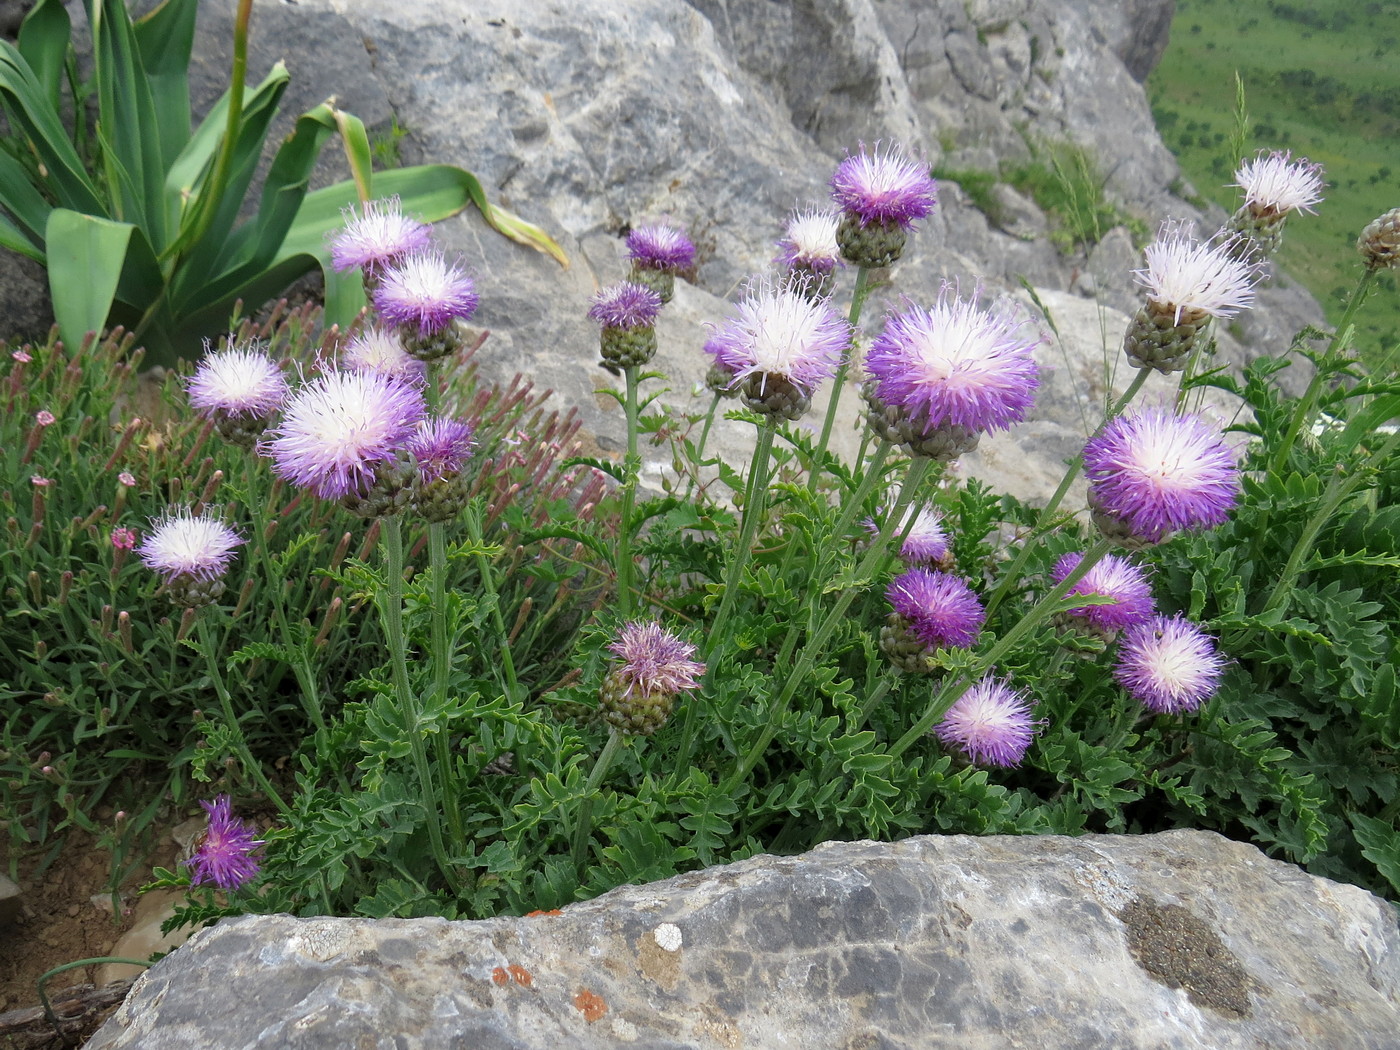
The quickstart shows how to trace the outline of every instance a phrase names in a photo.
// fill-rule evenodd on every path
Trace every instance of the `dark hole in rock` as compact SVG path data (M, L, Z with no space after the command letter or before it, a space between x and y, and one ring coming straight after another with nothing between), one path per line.
M1184 907L1136 898L1117 913L1125 925L1130 949L1137 963L1156 980L1169 987L1184 989L1193 1005L1213 1009L1235 1019L1251 1016L1249 993L1251 980L1239 961L1214 930Z

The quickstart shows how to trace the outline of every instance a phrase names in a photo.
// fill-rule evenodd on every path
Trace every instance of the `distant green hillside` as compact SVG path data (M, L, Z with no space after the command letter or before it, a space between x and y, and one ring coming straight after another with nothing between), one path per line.
M1400 0L1178 0L1169 49L1147 84L1159 131L1197 190L1232 211L1239 198L1231 183L1237 158L1227 156L1234 119L1236 70L1244 80L1252 134L1248 149L1287 149L1324 164L1330 189L1317 215L1290 218L1279 263L1313 292L1334 322L1340 314L1340 297L1353 286L1359 271L1355 242L1360 229L1378 214L1400 205ZM1359 323L1362 356L1375 362L1400 345L1400 288L1394 278L1382 278Z

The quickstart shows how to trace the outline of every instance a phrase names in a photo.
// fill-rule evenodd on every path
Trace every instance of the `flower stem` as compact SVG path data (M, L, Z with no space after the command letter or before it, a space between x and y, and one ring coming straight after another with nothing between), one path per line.
M829 399L817 448L811 466L808 486L810 491L815 492L823 471L822 467L850 363L849 349L834 377L832 391ZM869 294L869 267L860 266L858 272L848 317L852 341L866 299Z
M822 656L824 645L841 622L857 593L856 587L848 586L842 590L823 621L809 639L797 664L785 678L783 689L771 704L767 723L757 739L736 766L721 789L721 794L732 794L737 785L747 778L777 733L780 721L796 691ZM854 579L860 580L875 567L913 500L916 492L931 463L927 457L918 457L911 462L896 507L883 524L880 533L865 554L854 575ZM776 667L775 678L783 679L782 667Z
M638 447L638 434L637 371L635 366L629 365L623 368L626 386L625 403L627 438L627 451L624 467L624 480L617 549L618 608L620 615L625 621L632 616L633 608L632 557L631 553L632 521L640 463Z
M291 811L269 782L249 748L240 723L233 709L231 699L215 656L216 648L208 626L206 617L197 613L195 621L208 671L226 723L234 734L239 755L248 773L257 783L266 796L285 815Z
M432 670L432 708L440 712L446 710L450 673L454 664L455 647L449 637L447 618L446 578L448 567L444 525L438 521L429 524L431 652L430 659ZM449 785L444 798L446 814L454 846L460 848L464 840L463 825L455 791ZM445 730L434 735L434 741L437 764L444 777L450 777L453 763L448 736Z
M747 565L755 536L766 507L771 450L776 430L775 422L769 421L760 427L751 465L744 503L740 537L726 572L720 606L712 623L706 641L704 656L708 656L724 639L723 630L733 609L743 572Z
M575 825L572 849L572 856L576 869L582 874L587 862L587 848L591 833L591 821L594 796L623 743L625 738L616 728L610 727L608 741L597 759L587 782Z
M924 714L887 752L892 757L898 757L931 728L969 688L1029 634L1055 612L1058 603L1088 571L1111 550L1111 541L1101 538L1083 557L1073 570L1053 588L977 661L975 668L964 675L947 681Z
M1035 527L1023 543L986 604L986 613L989 618L1019 579L1038 539L1049 531L1052 516L1078 476L1083 466L1082 451L1069 465L1058 487L1038 516ZM1105 417L1089 440L1101 433L1108 424L1120 414L1142 387L1152 370L1149 366L1140 369L1124 393L1109 409Z
M477 553L475 557L482 586L490 599L493 624L499 637L499 654L508 698L513 700L522 698L516 670L510 647L510 638L500 607L499 588L491 561L484 553ZM484 546L481 504L476 503L469 507L465 516L470 541L478 550Z
M721 393L715 392L713 396L703 424L701 435L697 448L695 465L697 469L704 461L704 454L708 440L717 411L718 406L723 397Z
M400 518L397 514L382 518L382 537L386 574L385 593L379 596L377 601L390 654L395 696L404 713L404 723L413 761L425 799L426 821L431 849L440 871L453 891L457 892L457 881L444 847L439 819L442 807L429 762L423 734L420 730L421 712L409 680L402 613L403 597L404 553Z

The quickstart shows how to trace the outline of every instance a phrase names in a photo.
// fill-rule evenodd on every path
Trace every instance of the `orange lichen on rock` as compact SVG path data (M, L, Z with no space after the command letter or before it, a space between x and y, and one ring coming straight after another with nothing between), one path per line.
M607 1012L608 1006L602 998L590 990L582 988L573 1000L573 1004L583 1015L587 1022L592 1023L600 1019Z
M509 983L510 977L505 969L499 966L494 968L491 975L491 979L493 983L499 986L503 986Z
M533 975L526 969L518 965L508 965L506 969L511 978L518 984L527 988L531 987L533 983Z
M556 916L562 914L561 909L551 909L549 910L536 910L526 913L524 917Z

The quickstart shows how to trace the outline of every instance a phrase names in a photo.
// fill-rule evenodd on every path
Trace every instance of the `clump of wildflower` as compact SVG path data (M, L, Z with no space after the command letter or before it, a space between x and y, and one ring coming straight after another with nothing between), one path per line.
M429 522L445 522L460 514L468 501L467 478L462 472L474 449L472 426L464 421L448 418L436 417L421 422L407 445L418 472L412 498L415 510Z
M776 243L779 253L775 261L788 275L795 288L810 298L826 296L833 290L835 269L842 264L837 237L839 218L834 211L812 207L795 211L788 220L783 238Z
M838 166L830 181L832 198L842 211L837 237L842 255L856 265L868 267L888 266L901 257L909 231L917 220L927 217L937 204L936 189L926 161L911 159L897 148L868 151L862 143L858 152L845 158Z
M197 608L210 604L221 596L225 588L224 577L235 555L235 549L245 541L237 532L220 519L205 515L196 515L188 508L181 508L153 520L148 534L138 550L142 562L161 577L168 597L178 607Z
M195 372L187 382L187 392L190 403L200 415L213 420L218 431L225 440L245 448L252 448L264 432L287 395L288 386L278 365L272 361L265 348L257 343L238 344L232 342L223 350L211 351L206 340L205 354Z
M1009 310L994 312L979 309L972 300L959 299L953 286L945 283L932 310L913 305L888 319L883 331L873 342L863 364L870 380L864 393L871 412L866 413L879 436L907 446L911 453L947 461L975 448L984 431L1007 428L1022 420L1033 403L1040 376L1032 354L1040 339L1023 316Z
M759 280L737 306L737 316L718 327L704 347L719 368L732 375L731 387L737 387L745 404L762 415L796 420L806 411L817 385L834 375L850 342L849 325L825 300L811 301L791 289Z
M1085 445L1083 457L1094 521L1105 536L1129 548L1163 543L1177 529L1209 527L1225 522L1240 493L1240 474L1234 453L1221 441L1219 433L1197 416L1176 414L1164 409L1150 408L1116 417Z
M253 879L261 870L256 854L265 843L255 838L252 829L241 819L232 815L229 795L219 795L212 802L204 801L200 803L208 815L208 827L199 840L191 858L183 863L191 869L191 885L209 884L226 891L239 889Z
M696 647L664 629L657 623L637 621L623 625L607 648L623 661L605 677L600 693L600 710L605 721L620 732L629 735L651 735L668 719L678 694L698 688L706 665L694 660Z
M414 384L374 371L335 371L323 375L294 394L285 404L282 420L263 449L279 476L310 490L323 499L343 501L347 507L369 518L397 513L407 503L415 471L405 455L405 446L426 410L422 393Z
M1400 208L1395 208L1376 218L1363 229L1357 245L1368 270L1375 271L1400 266Z
M1145 251L1147 267L1133 273L1146 290L1146 299L1125 334L1124 351L1136 368L1151 367L1165 374L1183 370L1200 333L1212 317L1228 318L1253 305L1254 289L1263 274L1247 241L1237 236L1205 242L1196 241L1191 224L1167 223Z
M1121 644L1113 675L1129 694L1154 713L1172 714L1193 711L1216 692L1226 661L1217 651L1214 639L1181 615L1174 617L1159 616L1126 629Z
M1323 167L1304 158L1293 159L1290 151L1261 152L1254 159L1244 162L1235 173L1237 186L1245 191L1245 203L1232 215L1226 226L1226 230L1246 236L1261 254L1268 256L1275 253L1281 245L1284 223L1293 211L1313 212L1323 196Z
M366 202L357 217L353 206L345 210L346 224L331 240L331 256L334 269L340 273L362 267L367 287L372 287L384 270L409 256L427 251L431 244L431 228L423 223L402 215L400 198L394 197Z
M1068 591L1067 597L1090 595L1112 598L1114 603L1106 605L1089 605L1072 608L1064 615L1068 622L1107 635L1150 618L1156 608L1150 584L1143 570L1126 558L1110 554L1100 560ZM1071 552L1060 557L1052 568L1051 580L1058 585L1082 562L1083 553Z
M426 363L412 356L405 350L403 342L396 333L375 324L363 330L348 342L342 350L340 365L346 369L378 372L417 384L426 382Z
M881 633L881 649L896 667L913 672L926 672L934 669L934 652L939 649L964 648L975 643L985 620L985 612L979 600L964 581L945 573L912 567L892 581L886 591L892 610Z
M398 328L407 354L426 362L435 361L460 349L461 342L456 333L456 323L471 318L479 303L473 280L457 262L449 263L440 251L427 251L408 256L385 268L373 296L374 305L384 322Z
M627 234L625 241L628 257L631 261L630 281L650 288L660 296L663 303L670 302L674 294L675 277L691 269L695 265L696 247L683 231L666 224L652 224L635 227Z
M599 292L593 300L587 315L601 326L600 351L604 367L616 374L622 369L643 365L652 359L657 349L655 324L663 305L662 298L655 290L643 284L627 281Z
M958 746L973 763L1007 767L1017 766L1023 759L1041 723L1032 718L1031 705L1023 695L1003 682L987 676L972 686L954 703L933 731L943 744Z

